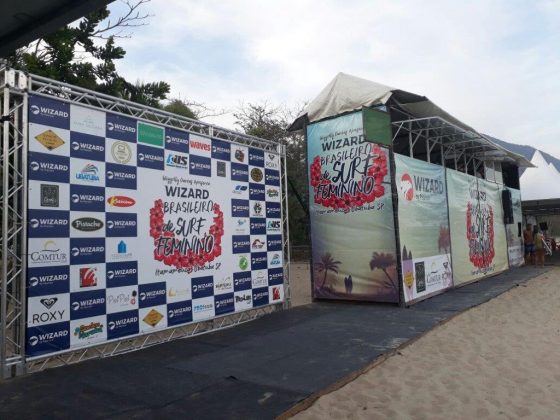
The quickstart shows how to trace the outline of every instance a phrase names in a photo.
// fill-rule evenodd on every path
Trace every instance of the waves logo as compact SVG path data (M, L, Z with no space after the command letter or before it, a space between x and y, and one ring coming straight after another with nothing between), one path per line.
M115 207L119 207L121 208L134 206L137 202L132 198L125 196L112 196L107 199L107 202L110 206Z
M411 176L407 173L406 173L402 175L399 188L402 196L404 198L408 201L412 201L414 197L414 189L412 180Z
M80 180L93 182L97 182L101 180L100 179L98 173L99 172L98 168L94 164L90 163L86 165L85 165L80 172L76 173L76 178Z

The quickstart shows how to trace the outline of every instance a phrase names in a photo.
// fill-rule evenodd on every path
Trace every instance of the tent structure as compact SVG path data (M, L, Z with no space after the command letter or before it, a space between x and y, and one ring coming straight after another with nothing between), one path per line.
M431 161L449 162L453 167L475 174L480 168L483 161L492 161L501 162L519 167L529 167L533 165L524 157L510 151L495 143L487 136L482 134L445 111L426 97L343 73L339 73L319 94L296 119L289 128L290 132L301 129L307 124L368 107L389 107L394 135L393 142L396 152Z
M556 199L560 198L560 174L556 168L551 164L547 162L541 152L537 150L532 157L531 162L534 167L526 169L520 178L520 183L522 195L524 201L531 200L539 200Z
M290 130L305 130L309 176L309 202L313 269L311 275L313 296L318 299L342 299L412 304L435 294L517 266L523 262L521 231L521 200L519 188L519 167L534 167L527 158L506 149L444 110L424 96L369 81L340 72L292 123ZM551 176L560 176L545 165Z

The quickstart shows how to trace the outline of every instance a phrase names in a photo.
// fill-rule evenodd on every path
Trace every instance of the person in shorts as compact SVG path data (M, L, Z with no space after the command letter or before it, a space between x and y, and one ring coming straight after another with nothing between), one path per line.
M545 240L543 232L535 225L536 234L535 232L534 239L535 261L535 266L539 265L542 269L544 266L545 246L544 242Z
M531 225L527 223L526 228L523 232L525 263L526 265L531 264L535 264L535 253L534 234Z

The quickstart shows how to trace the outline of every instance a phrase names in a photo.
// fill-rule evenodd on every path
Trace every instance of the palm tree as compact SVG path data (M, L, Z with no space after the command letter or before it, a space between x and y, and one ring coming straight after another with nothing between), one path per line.
M393 279L388 275L387 268L388 268L396 264L396 261L393 255L391 254L380 253L374 252L371 259L369 264L372 271L376 269L380 269L384 272L388 279L387 285L392 288L398 293L398 288Z
M323 288L326 282L328 271L331 271L338 274L338 267L341 263L340 261L336 261L333 259L331 254L327 252L321 256L321 261L315 264L315 269L319 272L324 272L324 278L320 288Z

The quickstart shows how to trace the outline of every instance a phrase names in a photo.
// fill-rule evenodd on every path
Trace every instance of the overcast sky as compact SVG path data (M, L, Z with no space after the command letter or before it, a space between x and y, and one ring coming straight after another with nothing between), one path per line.
M560 157L560 0L528 1L503 0L459 1L416 1L372 0L318 1L296 0L268 1L230 0L226 1L152 0L144 9L154 15L148 26L137 29L132 38L120 42L128 53L117 68L126 78L148 81L165 80L172 85L172 95L203 102L212 107L233 110L242 102L265 102L292 107L314 98L338 72L344 72L401 89L424 95L461 120L480 131L511 142L532 145ZM233 128L233 116L229 114L208 121Z

